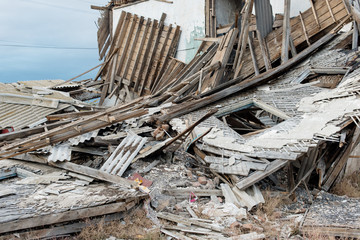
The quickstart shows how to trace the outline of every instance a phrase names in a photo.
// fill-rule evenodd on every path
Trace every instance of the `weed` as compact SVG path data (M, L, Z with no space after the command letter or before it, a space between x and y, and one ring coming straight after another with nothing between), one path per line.
M95 225L90 225L82 230L82 231L77 237L77 239L84 240L102 240L112 236L116 238L125 239L149 239L147 240L161 239L159 229L153 229L154 224L146 216L146 215L142 209L136 209L123 219L125 221L114 221L107 223L103 221Z
M357 171L353 173L353 174L342 179L342 181L335 186L332 191L334 194L342 196L345 195L349 197L359 198L360 196L360 171Z

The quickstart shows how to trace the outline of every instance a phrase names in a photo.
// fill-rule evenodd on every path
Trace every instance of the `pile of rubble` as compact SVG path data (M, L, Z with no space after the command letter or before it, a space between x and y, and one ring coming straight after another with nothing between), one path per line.
M168 24L166 18L178 10L181 1L155 1L113 1L104 7L91 6L103 12L99 22L98 40L100 58L104 60L95 78L74 82L80 75L67 81L59 80L29 81L1 85L0 92L0 159L0 237L4 239L24 238L36 239L72 236L90 225L103 224L121 220L135 208L141 208L154 225L148 232L157 231L160 237L179 239L263 239L271 238L298 239L307 238L318 239L323 236L360 238L359 199L333 195L333 189L349 176L358 174L359 164L360 119L358 30L360 7L358 1L333 0L311 1L311 8L290 19L290 0L285 0L285 12L273 21L270 1L247 0L235 4L234 17L229 25L221 25L221 8L216 8L215 1L204 1L205 12L204 19L206 38L197 39L201 43L191 60L186 63L176 58L184 41L182 34L188 34L187 26ZM164 10L159 21L134 12L148 8L148 3Z

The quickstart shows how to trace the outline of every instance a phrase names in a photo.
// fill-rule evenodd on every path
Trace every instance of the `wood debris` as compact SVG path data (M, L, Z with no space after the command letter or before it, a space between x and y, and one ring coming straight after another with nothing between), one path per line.
M316 238L315 234L343 238L360 238L360 228L356 218L359 214L358 199L329 194L345 180L359 171L360 111L360 64L358 46L360 2L339 0L309 1L309 8L295 16L290 15L293 8L291 1L284 1L284 13L274 15L270 0L229 1L221 6L214 0L195 2L185 10L186 0L161 1L157 0L113 1L104 6L90 6L100 12L97 37L101 64L69 80L48 80L0 84L0 238L9 239L13 237L35 239L73 236L87 227L86 219L96 225L126 218L132 208L140 205L160 236L175 239L261 239L275 237L286 239L303 237ZM74 81L97 68L96 78ZM339 31L346 25L353 29L347 32Z

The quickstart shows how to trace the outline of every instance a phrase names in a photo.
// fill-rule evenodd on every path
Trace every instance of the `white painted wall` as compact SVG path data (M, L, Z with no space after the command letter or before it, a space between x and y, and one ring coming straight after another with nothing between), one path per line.
M152 0L122 8L115 8L113 16L114 24L113 29L115 30L122 10L145 17L159 20L162 13L166 13L167 15L165 22L166 25L175 24L180 26L182 31L179 44L178 51L176 56L180 61L188 62L193 58L201 42L193 39L197 38L201 38L205 37L205 0L172 0L173 4Z
M292 0L291 3L290 9L290 13L291 17L293 17L299 15L299 11L303 12L311 7L309 0ZM270 0L270 2L273 8L273 14L279 13L282 14L284 13L284 0Z

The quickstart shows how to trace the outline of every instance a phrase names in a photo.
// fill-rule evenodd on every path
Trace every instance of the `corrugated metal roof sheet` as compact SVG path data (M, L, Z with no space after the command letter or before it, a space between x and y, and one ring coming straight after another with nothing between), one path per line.
M100 170L105 171L111 174L121 176L126 170L130 164L133 159L135 158L146 142L148 138L143 138L137 135L128 135L119 145L112 154L103 165Z
M16 130L26 127L34 123L39 121L44 118L48 115L59 111L68 107L70 105L64 104L59 104L58 108L56 109L37 106L24 105L20 104L0 103L0 127L8 127L12 126Z
M61 161L61 162L65 161L69 161L71 160L71 156L72 150L69 143L63 143L65 144L61 144L53 146L50 151L51 153L48 158L49 163L50 162L54 162Z
M35 87L44 87L49 88L55 85L60 84L66 82L63 80L59 79L56 79L52 80L37 80L23 81L19 81L18 83L26 87L30 87L28 88Z
M80 135L73 138L71 138L68 140L71 144L73 146L79 145L79 143L84 143L86 141L91 139L92 138L96 137L98 134L100 129L99 129Z
M257 25L257 29L258 29L263 38L269 34L272 30L273 22L273 14L272 7L269 0L255 0L255 12Z

